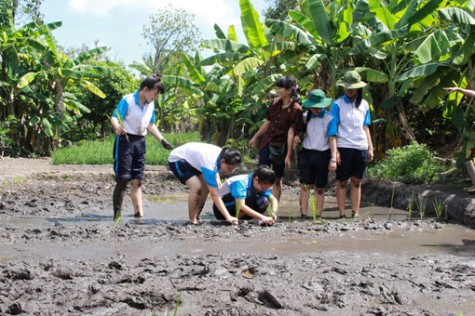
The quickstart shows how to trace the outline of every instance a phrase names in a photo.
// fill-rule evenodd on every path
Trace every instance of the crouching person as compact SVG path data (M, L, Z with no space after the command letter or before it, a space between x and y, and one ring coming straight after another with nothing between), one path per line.
M232 224L238 224L237 219L229 214L218 192L221 182L219 174L220 172L225 175L232 174L237 167L241 164L241 156L238 151L230 148L221 148L217 146L209 144L196 142L191 142L178 147L171 152L168 159L170 169L174 174L183 184L187 185L190 191L188 201L189 220L191 224L197 224L209 193L213 201L225 219Z
M273 225L277 218L278 200L272 194L270 190L275 181L276 177L275 172L266 165L262 165L252 173L242 175L234 176L225 181L219 190L219 194L223 201L229 214L234 217L245 220L256 219L265 224L269 225ZM219 221L225 219L215 203L213 209L215 216ZM270 201L270 209L271 216L264 215L269 206Z

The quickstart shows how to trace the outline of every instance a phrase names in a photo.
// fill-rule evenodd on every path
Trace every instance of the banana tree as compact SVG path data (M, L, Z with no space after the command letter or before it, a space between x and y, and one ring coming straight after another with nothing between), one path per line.
M407 96L413 85L413 77L401 75L415 63L411 52L416 51L420 53L428 49L431 43L437 42L437 36L425 40L428 30L436 29L438 21L436 17L437 10L444 6L445 0L437 0L421 1L417 0L383 3L378 0L361 0L356 3L357 10L355 15L357 19L353 21L359 24L355 37L355 44L351 51L352 56L361 56L368 55L373 59L368 62L368 67L377 68L388 75L387 90L383 92L382 98L383 102L375 110L383 115L386 121L386 131L392 131L393 145L400 143L394 124L396 123L406 142L413 142L417 140L415 134L409 123L404 105L407 100ZM451 39L455 40L456 34L448 32L443 36ZM445 48L438 51L440 55L447 54L449 50Z
M473 89L475 82L475 68L473 64L475 53L475 3L471 1L453 1L450 6L438 9L440 28L429 34L425 38L417 39L423 43L415 46L412 52L415 65L399 76L400 81L410 79L414 80L415 89L410 100L413 104L423 103L423 110L428 111L440 106L444 109L444 117L451 120L462 138L463 147L462 160L464 161L472 156L475 146L475 106L473 100L469 100L468 103L462 103L462 95L456 93L447 95L443 88L450 86L456 86Z
M294 10L289 11L290 22L268 19L266 24L277 38L286 41L294 41L294 46L287 45L285 49L295 51L299 61L305 61L300 69L305 69L313 73L313 79L310 86L318 87L326 91L331 97L336 97L336 82L340 72L351 66L352 61L347 58L352 36L354 1L350 0L342 0L334 1L326 6L324 0L304 0L300 7L300 11Z
M89 113L90 109L78 102L74 95L67 93L67 86L74 83L83 87L100 97L104 99L105 95L92 81L107 73L106 69L89 65L87 61L100 55L105 51L106 47L98 47L82 53L76 59L71 59L57 48L57 44L51 33L53 29L61 26L61 21L49 24L37 26L36 30L38 37L34 49L29 56L29 63L24 73L19 79L16 88L21 90L26 95L31 97L29 102L30 110L24 114L29 126L26 137L26 141L40 150L42 154L49 154L54 146L61 146L61 130L68 129L72 120L83 112ZM34 134L39 133L43 135L41 144L37 144L38 137Z

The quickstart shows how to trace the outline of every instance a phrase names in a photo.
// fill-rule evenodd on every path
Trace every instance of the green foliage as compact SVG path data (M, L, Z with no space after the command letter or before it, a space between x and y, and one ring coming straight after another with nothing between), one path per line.
M403 147L390 149L386 158L372 166L369 167L367 171L369 177L394 181L398 181L406 183L433 183L439 181L439 174L445 170L444 166L440 165L434 158L434 156L426 145L421 145L415 143Z
M112 152L115 139L115 135L112 135L104 140L86 141L82 141L77 145L72 146L55 150L52 155L53 164L113 164L113 159ZM147 144L147 149L146 158L147 164L154 165L168 165L168 156L170 151L163 148L159 142L152 136L148 135L146 140ZM189 133L163 134L166 139L175 146L194 141L199 141L199 135L196 133Z

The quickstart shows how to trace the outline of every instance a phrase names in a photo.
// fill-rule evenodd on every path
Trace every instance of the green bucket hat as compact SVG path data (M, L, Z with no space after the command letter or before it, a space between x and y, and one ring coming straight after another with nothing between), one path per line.
M331 104L332 100L331 98L326 98L325 93L320 89L315 89L310 92L308 98L302 102L305 109L316 108L325 108Z
M361 80L361 76L360 75L357 71L353 70L351 71L347 71L341 79L337 81L337 86L342 86L347 89L357 89L365 87L367 84Z

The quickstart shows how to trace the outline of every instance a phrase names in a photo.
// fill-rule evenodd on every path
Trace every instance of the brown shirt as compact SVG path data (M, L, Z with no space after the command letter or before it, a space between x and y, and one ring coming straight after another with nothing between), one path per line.
M259 148L261 149L269 143L274 146L281 146L287 143L287 137L289 129L293 127L297 133L301 130L303 124L302 119L302 115L303 111L301 106L296 101L292 101L291 105L284 109L282 100L278 99L277 101L272 103L268 111L267 119L270 123L266 133L263 136L259 144Z

